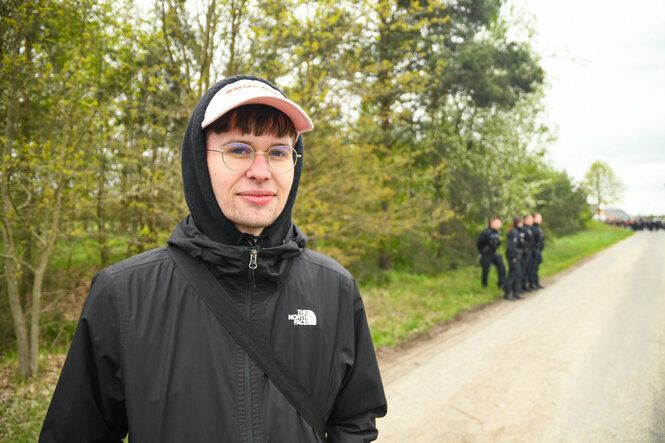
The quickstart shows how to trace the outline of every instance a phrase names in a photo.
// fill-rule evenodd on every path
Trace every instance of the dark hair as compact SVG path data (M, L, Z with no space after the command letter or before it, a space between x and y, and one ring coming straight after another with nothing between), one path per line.
M514 216L516 217L513 217L512 225L510 226L510 230L511 230L517 226L517 225L523 221L522 217L518 216Z
M206 137L209 131L213 131L218 134L237 128L243 134L252 134L260 136L266 133L274 134L278 137L290 136L295 142L297 134L293 123L289 117L281 111L271 106L260 104L251 104L237 107L228 112L209 125L205 130Z

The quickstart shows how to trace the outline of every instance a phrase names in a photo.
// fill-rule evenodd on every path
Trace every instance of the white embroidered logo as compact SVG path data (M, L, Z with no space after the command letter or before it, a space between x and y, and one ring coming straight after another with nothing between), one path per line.
M296 314L292 314L288 315L288 320L293 322L294 325L312 325L312 326L317 324L317 319L316 315L313 311L309 310L302 309L298 309Z

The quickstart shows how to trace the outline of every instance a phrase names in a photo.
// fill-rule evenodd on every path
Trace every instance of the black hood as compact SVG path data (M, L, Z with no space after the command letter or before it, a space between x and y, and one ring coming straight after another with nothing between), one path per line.
M238 75L223 79L210 88L196 106L190 118L183 141L181 161L185 198L194 222L200 231L213 240L222 244L233 245L247 244L252 236L240 232L231 221L224 216L216 200L210 180L206 157L206 150L204 132L201 126L207 106L217 91L229 84L239 80L248 79L260 81L283 93L275 85L264 79L247 75ZM292 209L296 199L304 158L304 147L301 135L295 145L295 150L302 156L296 165L292 187L284 209L272 225L264 229L257 242L261 247L274 247L282 244L288 236L292 228Z

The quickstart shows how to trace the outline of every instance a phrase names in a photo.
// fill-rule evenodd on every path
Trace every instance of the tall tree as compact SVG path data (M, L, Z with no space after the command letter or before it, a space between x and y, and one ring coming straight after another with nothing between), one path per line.
M370 152L385 169L380 187L386 191L384 199L380 201L378 211L384 221L372 237L378 242L378 263L381 269L390 269L393 263L392 244L396 236L419 231L428 233L428 226L444 215L441 203L418 194L430 192L422 178L438 167L429 165L423 172L414 168L415 156L430 148L414 134L414 115L419 111L417 98L428 93L423 79L427 77L424 70L430 49L439 43L443 36L434 31L449 19L444 3L440 1L429 1L379 0L363 3L367 9L366 28L356 52L359 62L354 78L354 92L360 99L359 113L354 136L359 144L372 147Z
M39 323L43 283L48 263L56 241L61 234L67 208L74 208L82 195L78 192L85 187L93 122L100 105L110 99L99 91L102 61L106 56L104 43L110 36L107 18L112 14L111 6L101 1L88 0L72 2L50 1L16 1L2 8L2 59L0 109L4 118L3 159L1 165L0 196L2 200L0 211L5 279L17 340L20 376L29 377L37 372L39 344Z
M583 185L596 207L595 210L598 215L604 205L615 202L620 199L624 188L622 182L612 169L607 163L600 161L595 161L586 173L583 181Z
M550 169L547 173L551 178L550 182L544 186L537 196L539 202L537 209L546 221L543 228L557 236L569 235L584 229L585 223L591 215L587 201L587 195L584 189L578 185L564 172Z

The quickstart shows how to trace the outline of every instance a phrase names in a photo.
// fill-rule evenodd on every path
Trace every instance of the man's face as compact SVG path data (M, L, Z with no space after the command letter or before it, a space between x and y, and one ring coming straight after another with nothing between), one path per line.
M527 226L532 226L533 224L533 217L531 216L526 216L524 219L524 224Z
M542 222L542 218L541 214L536 214L534 217L534 223L539 224L543 223Z
M269 168L265 155L256 155L253 164L245 171L233 171L224 164L221 153L207 151L207 164L213 189L217 202L225 217L235 224L239 231L257 236L275 221L284 208L293 182L294 170L284 173L278 173ZM220 149L227 144L236 142L249 145L257 152L265 152L274 146L293 146L293 139L289 136L279 138L274 135L265 133L259 136L251 134L243 134L236 128L219 134L211 131L207 134L206 149Z
M490 223L490 228L495 230L499 230L501 227L502 223L500 219L492 219Z

